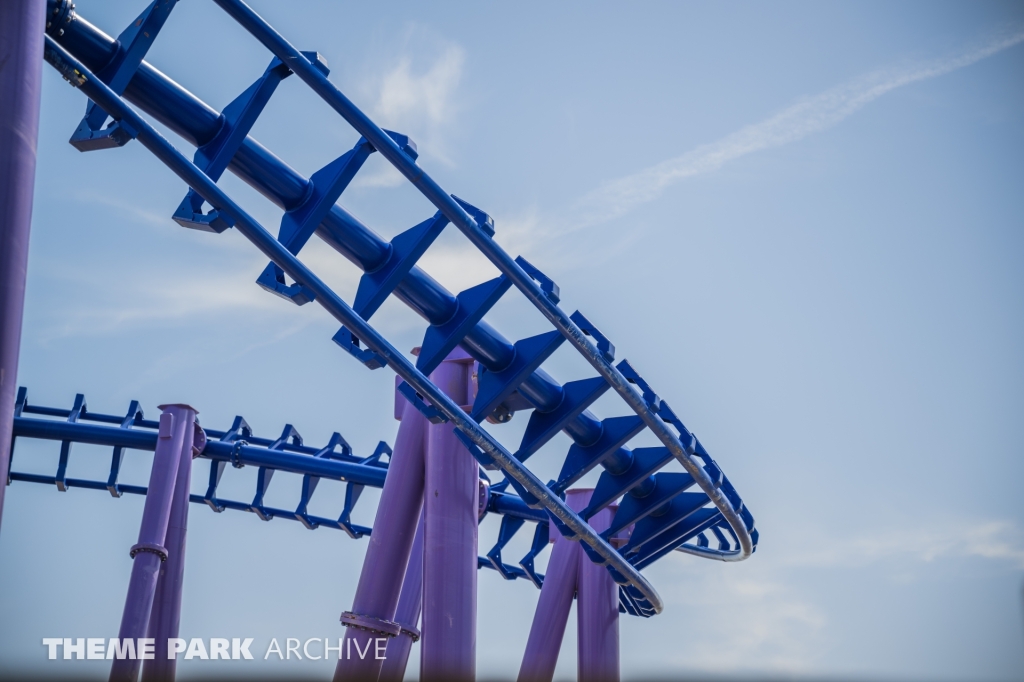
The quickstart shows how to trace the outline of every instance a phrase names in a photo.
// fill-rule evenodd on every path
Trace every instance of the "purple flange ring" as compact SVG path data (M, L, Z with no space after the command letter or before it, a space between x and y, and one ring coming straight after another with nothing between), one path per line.
M406 625L400 625L400 632L408 635L413 643L418 642L421 636L420 631L416 628L412 626Z
M149 553L156 554L162 562L166 561L168 557L166 548L158 544L152 543L140 543L133 546L130 550L130 557L134 559L138 553Z
M356 628L382 634L388 637L397 637L404 628L412 636L412 632L395 622L366 615L357 614L347 611L341 614L340 620L343 626ZM418 631L415 638L419 637Z

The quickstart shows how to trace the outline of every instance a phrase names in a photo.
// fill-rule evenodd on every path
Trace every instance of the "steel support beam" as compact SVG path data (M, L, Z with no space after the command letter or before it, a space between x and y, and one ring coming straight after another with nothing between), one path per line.
M521 495L530 495L561 523L567 533L582 538L608 565L618 582L632 584L650 605L651 614L661 612L662 601L648 581L585 522L565 506L563 501L510 453L490 434L468 417L465 411L427 378L400 352L354 311L332 290L150 125L124 104L122 100L69 53L48 37L44 57L67 78L135 135L138 140L227 219L266 256L294 280L308 289L318 304L366 344L368 350L389 366L462 433L483 459L493 462L515 481ZM688 456L679 441L657 417L617 370L611 367L575 326L566 326L560 317L556 323L629 404L673 451L683 465L716 504L721 506L731 525L735 522L741 534L745 529L727 499L715 489L706 472ZM545 296L537 286L524 280L521 268L513 263L514 272L504 269L507 264L500 258L503 270L534 303L546 311L546 307L536 299ZM461 221L479 229L460 207ZM745 557L752 549L749 535L743 556L737 554L734 560Z
M149 621L148 636L155 639L155 653L153 659L144 662L142 674L142 682L174 682L176 670L176 657L168 657L168 638L178 638L183 590L187 525L193 459L201 449L206 437L196 421L191 442L187 438L181 450L165 542L167 560L161 565L152 612Z
M479 464L454 433L454 424L448 422L429 425L426 460L424 498L423 632L420 679L424 682L466 682L476 679L476 644L477 556L479 505ZM456 348L431 375L431 381L455 403L468 409L472 401L471 388L474 360L460 348Z
M579 682L619 682L618 588L605 568L590 561L578 542L569 541L552 529L554 543L517 682L550 682L553 677L570 610L575 596L577 603L577 666ZM586 508L593 493L593 489L575 489L567 491L566 504L575 511ZM614 508L607 508L590 518L590 522L597 531L608 529L614 514Z
M41 74L46 6L44 0L6 0L0 3L0 522L8 476L27 270L29 239L33 200L41 88Z
M388 469L351 611L342 614L342 623L347 627L343 650L334 675L334 682L378 680L383 660L376 657L376 639L394 637L401 632L395 620L399 598L410 557L422 508L424 477L424 461L428 423L416 407L404 401L401 423Z
M606 569L590 561L581 547L577 576L577 668L578 682L619 682L619 594L618 587ZM597 532L602 532L609 527L615 512L615 507L606 507L588 520ZM588 505L593 490L587 490L584 495Z
M125 98L166 125L192 144L203 145L215 136L223 123L223 116L144 60L123 93ZM290 209L303 202L310 182L251 137L247 137L227 168L282 209ZM390 244L338 205L334 205L316 230L316 235L365 272L379 268L388 256ZM456 297L418 267L413 267L393 293L431 324L442 324L453 317L457 309ZM103 68L116 54L116 42L77 14L62 26L64 33L54 38L94 72ZM512 362L514 355L513 344L483 320L473 327L463 340L463 347L489 370L500 371ZM541 369L524 380L518 391L533 405L544 411L555 409L562 400L562 387ZM586 444L600 435L600 422L587 411L566 425L566 431L575 439ZM56 8L63 2L50 2Z
M389 641L386 650L386 657L377 682L403 682L412 645L420 639L419 623L422 609L423 583L424 535L423 521L421 517L403 584L395 619L401 628L399 635Z
M161 566L168 558L167 538L178 471L183 457L191 458L194 433L195 410L188 405L161 405L159 439L154 457L138 540L131 550L133 565L118 637L123 641L127 639L137 640L149 637L151 616L156 595ZM142 661L138 650L135 658L115 659L111 667L110 682L133 682L137 680Z

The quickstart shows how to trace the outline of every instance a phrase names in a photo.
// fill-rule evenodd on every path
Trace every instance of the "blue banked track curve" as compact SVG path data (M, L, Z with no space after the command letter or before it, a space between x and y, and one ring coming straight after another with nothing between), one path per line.
M256 284L297 305L317 302L342 325L333 340L371 370L388 366L404 380L404 394L432 421L452 421L461 440L486 469L500 469L519 500L535 510L544 510L560 533L580 542L591 560L606 567L619 585L625 611L646 617L662 611L661 598L639 570L674 550L725 561L741 561L755 552L758 536L752 515L722 470L669 406L626 359L615 363L615 345L581 312L562 312L558 285L523 257L513 258L496 243L494 222L484 211L442 189L417 163L417 146L405 135L380 129L329 81L326 61L316 52L299 52L241 0L213 0L272 54L269 64L253 84L218 113L143 60L177 0L155 0L115 41L77 15L70 0L49 0L45 59L91 100L70 142L83 152L118 147L136 139L186 183L188 190L172 218L182 226L214 233L236 228L270 259ZM306 180L247 134L282 79L295 74L362 135L355 146ZM337 203L368 156L380 152L438 211L387 243ZM447 225L455 226L502 274L453 296L416 265L418 260ZM390 294L403 301L429 323L415 365L369 324L372 315ZM364 271L352 305L345 302L297 258L300 251L314 234ZM489 309L513 287L526 297L552 325L552 331L511 343L482 319ZM479 390L469 415L431 383L427 375L458 345L480 364ZM225 170L229 169L285 211L276 238L215 184ZM523 463L560 431L573 440L558 478L544 485ZM594 368L596 376L559 385L541 366L566 341ZM516 452L510 452L479 424L485 419L498 423L532 409L524 438ZM564 505L564 493L572 484L597 467L603 469L588 508L577 514ZM185 158L126 102L131 102L197 147L193 162ZM628 414L599 420L588 408L610 388L622 399ZM586 520L601 509L620 500L610 531L597 533ZM648 428L662 444L658 447L629 449L627 442ZM522 524L509 523L498 542L507 542ZM672 461L682 464L683 472L660 471Z

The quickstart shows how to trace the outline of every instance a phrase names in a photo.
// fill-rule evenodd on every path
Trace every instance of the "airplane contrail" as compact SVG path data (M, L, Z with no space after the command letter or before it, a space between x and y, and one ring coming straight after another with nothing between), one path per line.
M815 95L803 98L770 118L743 128L715 142L699 146L690 151L630 175L607 182L585 195L576 203L575 218L558 232L573 231L618 218L640 205L656 199L670 186L684 179L712 172L729 162L755 152L784 145L832 127L882 95L909 84L943 75L975 63L1024 41L1024 31L1017 31L981 46L975 46L952 56L908 67L888 68L870 73Z

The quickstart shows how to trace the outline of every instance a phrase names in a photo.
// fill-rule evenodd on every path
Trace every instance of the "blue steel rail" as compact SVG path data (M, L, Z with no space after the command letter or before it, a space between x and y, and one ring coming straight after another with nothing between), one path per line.
M206 492L202 495L190 494L190 502L207 506L218 514L226 509L249 512L266 521L279 518L297 521L310 530L322 527L342 530L355 540L371 534L371 528L352 523L351 515L365 487L383 488L391 448L382 440L368 457L357 457L340 433L335 432L322 449L304 445L301 435L291 424L286 424L280 437L273 439L255 437L244 417L237 416L227 431L205 429L206 443L196 456L210 461ZM51 476L10 470L9 480L55 485L59 491L78 488L108 491L114 498L127 494L147 495L147 487L119 482L125 450L155 451L159 422L146 419L138 401L132 401L124 416L90 412L83 394L77 394L71 409L29 405L25 386L19 389L15 406L13 455L18 438L57 441L61 443L56 473ZM542 533L547 538L548 516L544 511L530 508L518 497L505 491L500 484L490 487L485 512L496 514L520 526L530 521L545 529ZM73 443L113 447L108 478L104 480L67 477ZM228 463L235 468L258 466L256 490L252 503L220 498L216 493ZM308 507L321 479L346 482L344 508L337 520L309 514ZM275 508L263 503L274 473L280 471L303 476L299 503L294 510ZM501 539L497 545L477 565L495 570L508 579L525 578L540 587L544 575L533 572L533 561L544 546L533 549L517 567L500 562Z
M343 325L333 340L372 369L388 365L407 382L408 396L433 420L452 421L464 442L485 467L499 469L526 504L547 510L561 534L581 541L592 561L606 565L625 595L629 611L649 616L661 610L661 599L638 570L675 549L725 561L745 560L755 549L758 535L748 508L694 435L626 360L614 364L615 346L579 311L567 316L559 307L558 285L527 261L507 255L493 239L494 223L485 212L443 191L416 163L416 146L407 136L381 130L329 82L326 62L316 53L298 51L239 0L214 0L274 55L264 74L219 114L142 60L176 0L156 0L114 41L77 16L70 2L50 0L46 59L93 101L70 142L83 151L115 147L136 138L190 186L173 219L184 226L218 233L235 226L271 260L256 282L266 290L301 305L315 300ZM306 180L247 135L280 80L294 73L362 135L356 146ZM387 243L336 203L370 153L383 154L439 211ZM448 223L455 225L502 273L500 277L452 296L415 264ZM297 254L314 233L365 271L351 308L296 258ZM369 318L392 293L430 322L415 366L369 325ZM482 319L485 314L514 285L554 326L551 332L510 343ZM458 344L481 364L480 389L469 416L432 384L426 375ZM228 168L286 211L276 239L219 189L215 181ZM522 463L561 430L574 440L558 479L545 486ZM560 386L540 366L567 339L599 375ZM534 409L522 443L513 455L478 425L482 420L507 421L516 410ZM598 465L604 469L589 507L577 516L561 500L566 489ZM192 164L120 98L122 94L199 148ZM599 420L587 408L611 387L633 414ZM598 534L584 520L621 497L610 533ZM628 441L648 428L663 446L629 450ZM617 551L607 540L612 533L633 525L629 541ZM686 473L659 471L675 459ZM718 548L710 548L705 530L716 536Z

